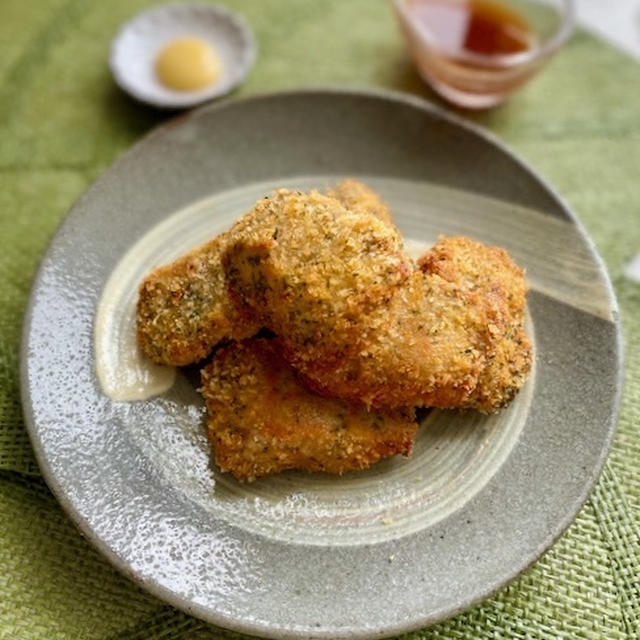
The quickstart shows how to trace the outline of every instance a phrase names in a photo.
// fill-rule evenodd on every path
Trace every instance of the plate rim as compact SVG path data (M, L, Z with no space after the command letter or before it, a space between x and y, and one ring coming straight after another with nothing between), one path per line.
M69 518L91 545L121 573L148 592L180 610L226 629L267 638L321 638L326 639L349 638L383 638L423 628L447 619L469 609L497 593L537 561L567 530L589 498L604 468L616 432L624 381L624 356L622 346L621 321L614 289L604 262L584 225L558 192L543 176L492 132L415 95L386 89L362 87L352 88L322 86L258 93L245 97L233 97L205 105L174 117L153 128L122 153L116 156L111 163L84 191L65 214L42 257L33 281L23 317L20 351L20 391L25 425L42 477ZM600 452L597 463L589 472L580 493L567 507L565 517L555 522L550 535L507 576L458 606L442 611L434 611L402 624L395 624L373 630L368 628L336 630L324 625L316 629L275 628L253 620L248 621L213 612L205 606L192 602L168 588L136 572L106 543L96 535L89 521L79 513L50 468L34 420L28 381L28 344L37 292L41 285L45 268L69 217L93 191L107 172L150 140L192 119L197 119L204 113L233 108L238 104L319 95L323 96L373 98L413 107L463 129L496 147L535 179L555 200L566 219L573 223L586 243L601 273L612 315L611 323L615 329L616 372L614 393L611 399L612 410L607 420L605 445Z

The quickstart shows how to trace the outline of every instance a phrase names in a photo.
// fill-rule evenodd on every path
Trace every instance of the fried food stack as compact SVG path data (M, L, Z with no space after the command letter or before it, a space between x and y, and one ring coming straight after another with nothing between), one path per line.
M522 385L531 366L531 344L524 330L526 283L523 272L502 248L490 247L463 237L443 237L415 263L407 256L389 210L376 193L358 181L346 180L324 194L281 189L262 199L227 231L168 265L157 268L141 284L138 305L138 341L145 354L156 363L183 366L213 355L202 371L202 390L209 411L208 430L217 466L244 481L290 468L336 473L365 468L380 459L398 453L409 455L416 430L415 407L495 411L509 402ZM262 327L268 329L276 338L254 337Z

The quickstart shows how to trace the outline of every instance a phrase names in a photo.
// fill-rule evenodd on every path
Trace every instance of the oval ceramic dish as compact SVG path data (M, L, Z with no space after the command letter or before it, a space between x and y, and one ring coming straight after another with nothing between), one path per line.
M26 317L22 356L22 388L26 421L45 479L74 522L106 557L135 582L178 608L224 627L272 638L373 638L395 634L433 623L468 607L500 588L541 555L567 527L586 499L603 465L614 429L620 385L620 351L618 319L613 293L601 262L579 223L548 185L494 138L418 99L386 93L315 91L267 95L213 105L159 128L122 157L79 200L60 229L42 263ZM365 472L336 477L290 472L243 486L213 468L205 436L204 415L192 375L179 374L173 388L159 397L131 403L112 401L102 393L94 372L94 318L101 293L114 272L122 296L113 311L127 324L140 274L222 229L274 186L324 187L345 176L358 176L383 194L409 244L427 245L441 233L462 233L506 247L527 270L532 289L528 297L529 329L535 344L535 367L525 387L506 410L495 416L434 411L424 419L412 458L388 460Z

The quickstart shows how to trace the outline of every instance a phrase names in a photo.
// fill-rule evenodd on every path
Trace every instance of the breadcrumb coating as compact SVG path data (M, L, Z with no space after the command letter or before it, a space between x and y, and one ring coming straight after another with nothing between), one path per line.
M137 307L137 326L138 342L144 353L152 360L160 364L182 366L194 363L206 357L220 341L252 337L262 326L248 306L235 303L229 295L221 259L228 245L261 218L265 219L276 214L280 197L276 191L272 196L260 199L251 211L235 222L230 229L174 261L151 272L140 285Z
M313 388L326 395L360 401L376 407L416 405L443 408L478 408L487 412L497 409L512 397L525 379L530 346L522 328L525 286L522 274L504 251L468 241L438 245L431 269L427 253L417 270L404 255L398 233L369 214L354 214L319 192L304 193L279 190L277 201L269 205L272 215L254 214L255 223L244 227L224 253L223 262L231 292L281 338L285 357Z
M334 188L327 191L327 195L338 200L349 210L356 213L367 213L375 216L382 221L391 226L394 224L391 212L388 206L384 203L379 195L365 184L352 178L348 178L337 184Z
M373 310L385 307L415 267L403 250L401 237L397 231L369 213L351 213L334 199L314 191L306 193L280 190L264 205L260 203L249 215L252 220L227 246L222 258L229 289L238 302L252 308L264 325L280 336L288 352L295 352L308 361L331 359L350 347L366 328L364 322ZM270 215L263 215L263 206L268 207Z
M497 330L494 324L498 318L493 304L436 275L426 274L416 270L405 284L397 290L387 307L368 314L363 320L364 330L349 350L332 359L311 360L295 350L287 350L286 355L292 365L302 373L309 384L320 392L354 400L358 399L374 406L426 406L442 408L456 408L462 406L471 395L485 366L489 350L493 347Z
M413 410L401 409L375 411L367 409L364 405L321 396L305 386L282 357L277 340L251 339L221 348L202 372L202 393L206 401L208 412L208 436L213 446L215 461L222 471L229 472L242 481L252 481L259 477L288 469L300 469L341 474L347 471L365 468L383 458L398 454L409 455L417 427Z
M504 249L483 244L464 237L448 237L442 236L436 244L419 259L419 266L425 273L436 274L467 291L491 301L498 311L501 320L494 325L500 331L496 336L495 345L488 358L475 389L462 406L488 412L494 411L508 403L522 386L531 368L532 360L532 347L524 327L527 285L523 269L518 266Z
M254 216L272 214L279 195L274 194L271 198L260 200L249 215L235 223L229 231L221 234L170 263L153 270L140 285L137 307L137 330L138 342L143 352L153 361L159 364L182 366L196 362L207 356L218 343L224 340L238 340L252 336L261 328L247 306L238 306L229 298L220 256L231 239L254 221ZM389 211L366 185L349 178L336 186L332 193L348 207L361 207L384 220L391 220Z
M240 339L253 336L261 326L252 320L248 313L241 314L228 296L220 259L227 240L227 234L222 234L171 263L157 268L148 275L140 286L137 307L137 331L138 343L145 354L155 363L179 366L190 364L205 358L219 341L227 339Z

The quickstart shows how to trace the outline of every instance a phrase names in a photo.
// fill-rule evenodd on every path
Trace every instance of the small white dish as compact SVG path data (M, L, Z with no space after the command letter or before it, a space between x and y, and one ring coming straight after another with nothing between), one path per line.
M187 108L226 94L244 79L255 60L257 47L251 29L242 17L222 6L190 3L161 5L140 13L122 26L112 43L109 64L116 83L125 91L140 101L162 108ZM163 84L156 75L155 62L157 54L170 40L183 36L193 36L205 40L216 50L222 61L222 73L214 83L201 89L190 91L173 90Z

